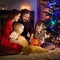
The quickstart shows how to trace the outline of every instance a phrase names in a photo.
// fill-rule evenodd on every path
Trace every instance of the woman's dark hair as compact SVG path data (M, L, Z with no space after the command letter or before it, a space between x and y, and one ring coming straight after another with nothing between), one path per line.
M19 14L21 12L19 10L13 9L9 15L7 19L9 20L10 18L12 20L15 16Z
M23 9L22 8L21 13L20 19L23 19L24 14L27 13L25 14L30 14L31 12L31 11L27 9Z

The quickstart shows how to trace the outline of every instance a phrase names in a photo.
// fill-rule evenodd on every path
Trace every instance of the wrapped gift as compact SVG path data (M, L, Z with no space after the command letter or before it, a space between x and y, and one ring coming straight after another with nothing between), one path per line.
M40 46L41 44L41 40L37 38L33 38L35 39L31 39L31 46Z

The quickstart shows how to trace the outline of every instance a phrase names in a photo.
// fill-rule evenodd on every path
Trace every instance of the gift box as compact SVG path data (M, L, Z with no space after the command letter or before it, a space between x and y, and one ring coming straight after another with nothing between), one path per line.
M41 40L37 38L33 38L35 39L31 39L30 45L33 46L40 46L41 44Z

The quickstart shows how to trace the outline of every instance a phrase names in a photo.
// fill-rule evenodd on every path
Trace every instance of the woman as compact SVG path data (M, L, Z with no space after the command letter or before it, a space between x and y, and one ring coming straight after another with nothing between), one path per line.
M13 10L7 20L4 26L4 30L2 36L1 34L0 41L1 43L0 44L2 48L5 47L11 48L14 49L16 48L17 51L17 49L23 47L21 45L15 44L9 41L9 37L11 32L12 32L13 28L13 26L12 28L13 23L18 21L20 17L20 11L16 10Z
M33 39L34 38L40 39L40 45L44 43L44 36L45 38L44 34L45 36L43 28L43 23L38 22L40 23L37 22L35 26L35 31Z

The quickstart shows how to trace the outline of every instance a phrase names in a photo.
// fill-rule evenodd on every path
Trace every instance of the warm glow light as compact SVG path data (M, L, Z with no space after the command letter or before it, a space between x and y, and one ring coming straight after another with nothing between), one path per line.
M23 4L20 6L20 10L25 9L31 10L31 6L28 4Z

